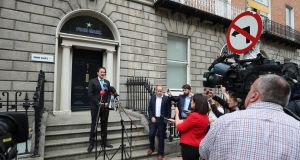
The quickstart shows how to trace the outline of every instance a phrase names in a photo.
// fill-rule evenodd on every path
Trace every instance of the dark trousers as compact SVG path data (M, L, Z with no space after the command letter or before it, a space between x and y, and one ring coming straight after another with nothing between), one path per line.
M99 119L100 119L101 131L97 134L101 133L101 140L102 144L106 144L107 136L107 125L108 121L109 111L108 107L104 108L100 108ZM99 107L92 106L91 109L91 119L92 123L91 124L90 137L89 139L90 143L94 143L95 139L95 128L97 120L96 120L99 108Z
M181 144L181 149L182 159L185 160L199 160L200 155L199 154L199 147L196 147L188 145L181 143L180 146Z
M155 137L157 134L158 140L158 155L164 155L164 141L166 129L166 124L164 120L165 119L160 118L156 118L156 123L152 123L150 118L149 127L149 136L150 148L153 152L155 149Z

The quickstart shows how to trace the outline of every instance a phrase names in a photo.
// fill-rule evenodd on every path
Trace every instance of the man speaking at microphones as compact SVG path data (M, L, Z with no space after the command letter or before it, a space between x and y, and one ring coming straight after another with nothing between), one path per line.
M88 91L88 95L90 100L91 108L91 126L89 142L90 144L88 148L88 152L90 152L93 150L95 143L95 128L97 121L97 117L99 111L99 117L101 126L101 145L107 147L112 148L113 146L107 143L107 128L109 112L109 108L108 108L110 100L109 92L110 90L110 82L104 78L106 75L106 68L104 67L99 67L97 70L97 77L90 80L89 82Z

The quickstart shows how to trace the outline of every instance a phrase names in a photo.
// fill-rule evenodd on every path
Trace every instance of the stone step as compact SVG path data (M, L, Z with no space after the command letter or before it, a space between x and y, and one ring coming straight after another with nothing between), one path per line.
M147 156L147 150L149 149L143 149L139 150L133 150L131 156L131 160L155 160L157 159L156 155L157 157L157 152L153 152L152 156ZM109 155L109 159L116 160L120 160L122 159L121 156L121 151L119 151L114 155L116 156ZM84 158L79 160L95 160L95 157L90 157L88 158ZM123 155L123 159L127 159L125 158L129 159L130 154L129 152L126 156L127 156L126 158L124 153ZM100 160L104 159L103 158L103 154L102 154L97 158ZM107 156L106 159L108 159Z
M50 140L59 139L77 138L80 137L89 137L90 129L91 128L85 128L83 129L71 129L67 130L51 131L46 131L46 141ZM110 125L107 129L108 131L108 135L110 134L121 133L121 126L116 126L110 127ZM142 132L144 128L144 126L140 125L136 125L137 128L134 128L136 126L133 126L133 131L140 131ZM130 126L125 126L125 127L129 132L130 130Z
M81 129L90 128L91 122L85 122L81 123L67 124L51 124L47 125L47 132L50 131L55 131L66 130L77 129ZM112 127L115 126L121 126L121 125L120 121L112 121L114 122L109 122L108 125ZM133 124L137 125L140 124L140 120L133 120ZM126 125L130 125L130 121L124 121L125 126Z
M95 158L95 150L92 151L94 152L88 153L87 151L87 147L82 147L78 148L73 148L60 150L50 151L45 153L45 159L48 160L73 160L87 158ZM149 146L149 141L147 140L139 140L137 141L132 141L132 149L135 150L144 150L144 156L146 156L147 149ZM110 158L112 154L117 151L117 150L121 144L120 142L118 143L113 144L114 147L112 148L106 148L106 151ZM129 152L128 142L125 143L126 147L126 151L127 149ZM134 151L133 153L132 151L132 155L135 155Z
M45 148L46 152L51 151L65 149L74 148L85 147L87 148L89 144L89 137L79 137L77 138L60 139L50 140L46 141ZM143 140L148 139L148 135L142 132L132 132L132 142L133 141ZM108 137L108 142L114 144L112 143L116 143L121 142L121 138L122 138L120 133L116 133L114 134L109 134ZM124 136L124 141L128 140L129 137L130 139L131 134L129 131L128 134L128 139L125 133ZM100 136L98 136L98 141L100 138Z

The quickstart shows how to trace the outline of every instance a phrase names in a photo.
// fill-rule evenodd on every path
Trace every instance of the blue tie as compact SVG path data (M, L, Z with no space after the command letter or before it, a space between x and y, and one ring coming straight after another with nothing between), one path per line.
M102 90L107 90L107 86L103 79L102 80L101 78L100 83Z

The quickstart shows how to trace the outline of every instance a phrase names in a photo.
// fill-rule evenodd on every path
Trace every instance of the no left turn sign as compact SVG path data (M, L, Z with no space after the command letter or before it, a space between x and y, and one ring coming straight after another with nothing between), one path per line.
M261 35L262 29L262 22L260 16L256 13L248 11L246 11L237 16L232 22L229 27L226 36L227 43L228 47L233 53L242 54L252 49L258 41Z

